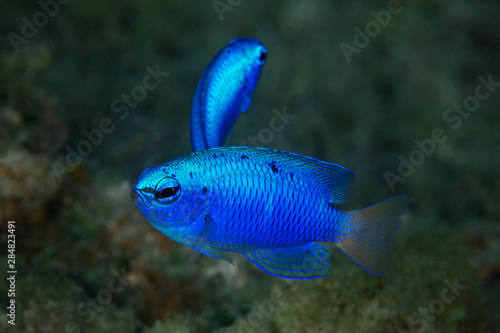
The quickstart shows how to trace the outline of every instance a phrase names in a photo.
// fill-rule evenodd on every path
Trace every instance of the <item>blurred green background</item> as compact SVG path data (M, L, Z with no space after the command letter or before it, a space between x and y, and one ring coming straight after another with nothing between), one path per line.
M1 1L0 26L0 233L2 277L7 270L7 221L16 220L16 326L8 325L9 283L0 278L0 332L483 332L498 332L500 307L500 177L500 72L499 1L324 1L118 1ZM421 201L411 207L393 244L396 275L382 278L370 275L339 251L332 251L332 276L306 281L289 281L270 276L238 256L235 266L201 255L190 261L193 251L164 237L152 228L130 201L130 189L143 168L189 152L189 109L197 82L212 56L232 39L243 35L260 39L269 53L249 111L238 119L231 144L237 145L252 136L259 138L259 145L303 154L345 166L355 173L358 181L348 210L368 206L397 194L410 194ZM281 131L265 138L261 129L268 128L275 109L295 115ZM155 90L140 90L149 69L163 72ZM85 132L94 133L97 144L86 144ZM442 130L439 142L429 143L435 129ZM133 96L125 108L124 95ZM428 144L421 149L415 140Z

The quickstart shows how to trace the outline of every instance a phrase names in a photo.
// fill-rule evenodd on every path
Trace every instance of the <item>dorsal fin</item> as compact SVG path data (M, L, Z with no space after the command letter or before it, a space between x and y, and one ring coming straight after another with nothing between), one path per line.
M326 162L313 158L292 153L290 154L304 160L307 168L308 168L313 176L325 190L325 194L329 197L329 202L335 204L345 204L349 199L351 190L354 185L355 175L348 169L342 166L335 164Z
M298 154L280 151L264 148L253 148L264 154L268 154L271 159L277 163L279 169L279 164L286 165L288 168L297 169L297 176L306 176L311 177L311 181L318 184L324 190L324 194L329 202L335 204L343 204L347 202L350 195L350 191L354 184L355 178L354 174L346 168L336 164L326 162L310 157Z

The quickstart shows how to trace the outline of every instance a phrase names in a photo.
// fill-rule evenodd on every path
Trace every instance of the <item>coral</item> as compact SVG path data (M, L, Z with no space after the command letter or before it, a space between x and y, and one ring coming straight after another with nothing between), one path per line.
M50 169L50 160L46 157L42 155L35 155L25 151L10 151L4 156L0 157L0 187L2 191L0 195L0 219L4 221L8 219L12 219L16 218L27 221L33 226L39 224L45 216L49 207L48 203L61 185L60 183L52 173Z
M161 322L157 322L150 328L144 330L144 333L162 333L166 332L177 333L190 333L196 331L196 326L192 322L190 318L183 316L178 316L173 319Z
M47 333L52 332L102 332L117 331L127 333L135 332L140 325L135 318L132 308L120 308L111 302L97 303L96 307L90 306L88 302L96 302L98 297L89 297L81 286L65 276L64 272L60 271L56 267L32 266L19 258L17 262L16 295L17 310L16 315L16 332L22 333L37 332ZM7 317L3 314L0 323L0 331L9 332L10 326L3 319ZM2 278L0 288L1 294L6 295L6 284ZM6 257L1 257L1 261L6 261Z

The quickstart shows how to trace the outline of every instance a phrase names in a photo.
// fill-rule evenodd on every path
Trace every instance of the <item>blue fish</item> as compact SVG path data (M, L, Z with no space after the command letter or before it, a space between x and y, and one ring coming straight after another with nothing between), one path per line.
M250 102L250 96L254 91L267 55L267 50L261 42L252 38L238 38L233 40L216 54L205 70L199 82L192 102L190 124L191 143L193 151L223 146L225 140L240 113L248 109Z
M154 228L173 240L186 245L206 255L231 262L231 252L240 253L268 273L282 278L303 279L322 277L330 274L330 255L327 245L334 244L370 273L377 275L393 275L391 264L391 242L401 223L401 218L409 204L417 200L406 195L397 196L367 208L348 212L336 207L347 202L349 193L354 183L354 174L344 167L305 156L266 148L244 147L221 147L196 151L143 171L132 190L132 197L136 206L144 215Z

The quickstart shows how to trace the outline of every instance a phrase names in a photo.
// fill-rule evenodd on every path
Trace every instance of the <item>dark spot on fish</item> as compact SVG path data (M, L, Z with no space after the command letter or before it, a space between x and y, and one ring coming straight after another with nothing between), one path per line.
M213 154L214 159L215 158L218 158L217 154Z
M204 186L202 189L203 194L206 194L208 191L207 187Z
M291 180L293 180L294 174L293 172L290 172L290 176Z
M194 178L191 172L189 174L191 179L193 179Z
M222 154L221 152L220 157L224 157L225 156L223 152Z
M243 154L242 156L241 154L241 159L249 159L249 157L248 156Z
M175 174L170 175L174 178L176 177Z
M272 163L270 163L270 166L272 170L274 173L278 173L279 170L278 169L276 165L276 161L272 161Z

